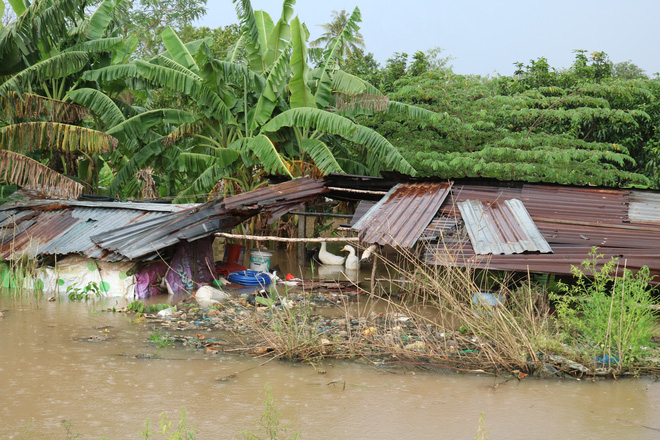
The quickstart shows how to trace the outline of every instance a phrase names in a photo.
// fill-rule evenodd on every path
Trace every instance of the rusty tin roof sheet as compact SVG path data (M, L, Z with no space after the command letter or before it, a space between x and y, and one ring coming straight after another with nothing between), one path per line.
M193 241L233 227L256 214L263 212L271 215L270 221L329 191L321 181L307 178L300 178L295 180L269 186L224 199L212 200L195 208L168 215L161 218L146 221L93 236L92 240L102 248L120 254L126 259L145 258L154 258L158 251L184 240Z
M91 236L113 229L125 227L139 221L162 217L192 205L172 205L155 203L107 202L88 202L53 200L33 200L24 203L16 202L0 207L0 258L13 259L23 256L32 258L42 255L63 255L75 253L106 261L119 261L124 259L121 255L103 250L91 240Z
M390 245L405 248L413 247L433 218L449 193L451 186L451 182L427 182L411 184L399 184L394 187L377 203L354 225L353 229L359 231L359 240L364 243L377 243L383 245Z
M516 254L526 252L550 253L552 250L537 228L521 201L517 199L508 199L484 205L480 200L469 200L458 203L459 210L464 221L475 253L482 255L495 254Z
M634 272L646 264L651 270L651 274L660 277L660 222L654 212L660 209L660 193L610 189L565 187L544 185L526 184L514 187L496 186L462 185L454 184L451 195L441 207L439 215L450 216L460 216L459 203L469 200L478 200L485 204L515 198L521 200L540 233L552 249L553 254L478 255L468 239L455 239L448 245L440 240L429 245L425 254L426 261L433 264L453 264L481 268L549 273L571 275L571 265L578 266L586 259L594 245L605 258L615 257ZM644 204L638 210L629 217L629 206L631 202ZM433 235L433 231L426 229L425 234ZM644 212L643 218L637 215Z
M631 191L629 198L629 209L628 213L630 221L636 223L660 223L660 194L640 191Z

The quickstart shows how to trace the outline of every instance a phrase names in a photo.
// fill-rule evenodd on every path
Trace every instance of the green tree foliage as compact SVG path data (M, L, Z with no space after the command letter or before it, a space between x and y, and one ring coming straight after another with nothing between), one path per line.
M645 71L628 59L627 61L616 63L612 66L612 77L622 79L648 79Z
M164 179L175 179L164 192L170 192L177 184L180 197L217 190L223 180L245 189L255 187L264 172L291 175L321 175L329 172L378 173L382 168L411 173L415 171L390 142L369 128L355 123L351 118L355 114L382 111L430 120L436 117L433 113L401 103L391 102L372 85L340 70L344 44L359 29L360 11L355 9L336 38L329 42L316 68L311 66L307 47L308 33L306 26L293 14L292 1L284 1L280 18L276 23L265 11L253 11L249 0L235 0L240 23L239 42L224 59L217 59L212 51L210 38L184 43L173 29L167 27L162 34L163 53L149 60L136 60L125 73L117 69L96 76L102 90L127 77L141 80L146 89L169 90L193 118L186 124L173 125L163 140L155 138L143 147L123 153L126 160L118 169L112 189L125 188L136 170L154 162L169 165L160 172ZM135 90L135 94L142 97L147 108L155 103L152 90L146 93ZM234 56L239 49L243 49L243 57Z
M623 80L612 78L612 64L604 53L594 51L589 58L583 51L577 51L574 65L565 71L553 70L543 57L526 64L518 63L516 73L511 77L487 78L457 75L448 70L428 72L416 77L403 76L393 84L392 98L443 114L436 124L418 124L402 118L381 116L363 121L396 144L420 173L448 178L477 177L569 184L618 186L632 184L645 185L650 182L640 171L649 153L647 145L657 137L655 126L655 84L641 80Z
M182 31L181 40L185 43L211 38L210 49L213 59L226 60L233 54L232 50L236 48L236 45L240 37L240 28L238 24L232 24L227 26L211 29L207 27L198 27L188 26Z
M132 0L131 8L123 24L125 34L136 36L139 42L135 55L145 58L152 58L164 49L160 37L165 28L170 27L178 34L183 35L186 29L192 29L192 23L206 14L207 0Z
M359 78L374 86L375 88L380 89L382 88L383 77L379 63L375 59L373 53L365 53L363 49L357 48L350 58L349 56L342 68L343 71Z
M320 25L324 31L319 38L311 42L310 47L320 47L327 50L330 45L343 34L343 38L342 45L339 50L339 56L343 59L349 59L359 50L364 50L365 46L363 37L359 31L359 27L357 24L345 10L337 11L333 9L331 22Z
M117 144L117 138L87 126L83 121L89 114L88 109L68 102L67 91L79 86L83 72L110 62L112 51L123 49L124 43L116 34L115 10L120 9L120 0L104 0L89 15L85 12L84 4L74 0L60 0L51 2L35 2L28 5L18 1L12 3L17 18L0 30L0 51L3 61L0 82L0 180L60 196L74 196L82 192L82 185L76 181L93 176L95 163L100 153L112 150Z

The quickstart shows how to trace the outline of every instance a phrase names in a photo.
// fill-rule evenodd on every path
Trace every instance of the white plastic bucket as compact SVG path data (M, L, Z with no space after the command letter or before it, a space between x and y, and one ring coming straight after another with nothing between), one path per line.
M250 263L249 267L251 271L252 270L262 272L269 272L272 253L271 251L256 249L251 249L250 254Z

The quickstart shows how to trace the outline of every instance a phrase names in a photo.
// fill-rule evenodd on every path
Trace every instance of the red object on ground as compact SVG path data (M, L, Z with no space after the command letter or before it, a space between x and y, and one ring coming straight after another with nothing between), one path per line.
M244 254L245 250L245 247L240 245L230 243L226 245L225 252L225 256L224 260L228 263L232 263L236 264L243 261Z
M216 272L226 278L231 272L242 271L247 270L246 267L236 263L216 263Z
M294 280L295 278L294 276L289 273L288 272L285 278L288 281Z

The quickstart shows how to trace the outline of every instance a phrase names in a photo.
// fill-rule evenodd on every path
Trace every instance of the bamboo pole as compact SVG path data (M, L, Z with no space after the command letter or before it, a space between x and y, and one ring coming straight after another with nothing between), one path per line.
M315 243L326 242L355 242L359 241L359 237L339 237L317 238L293 238L270 236L261 236L237 234L219 232L214 234L219 237L260 241L292 242L311 242Z

